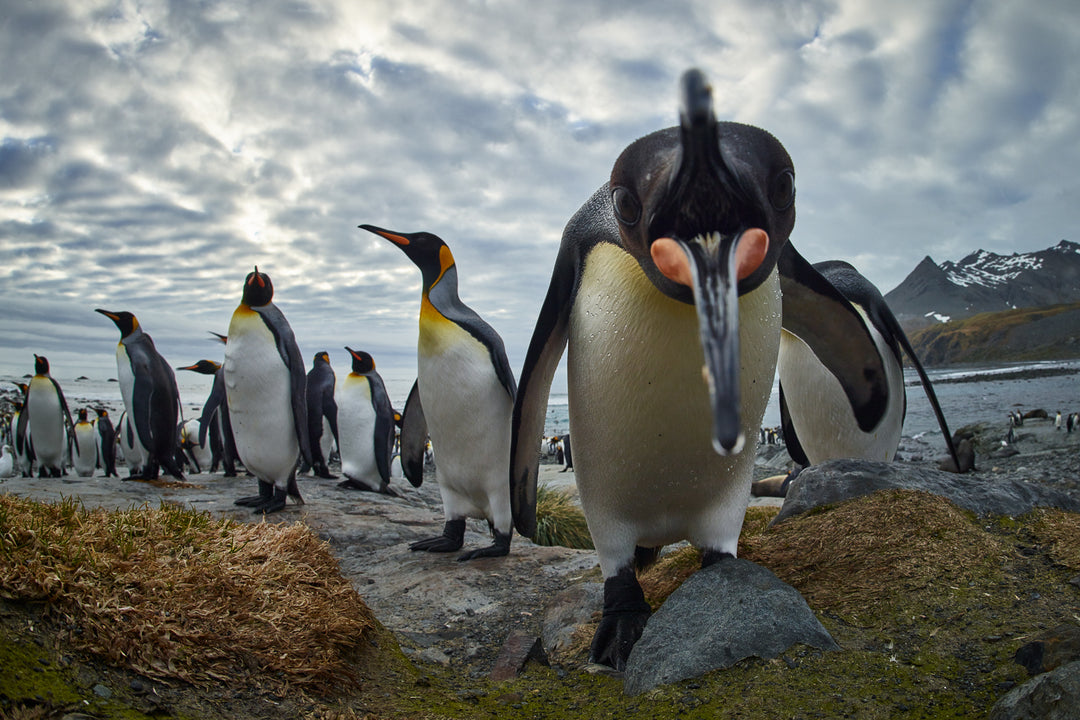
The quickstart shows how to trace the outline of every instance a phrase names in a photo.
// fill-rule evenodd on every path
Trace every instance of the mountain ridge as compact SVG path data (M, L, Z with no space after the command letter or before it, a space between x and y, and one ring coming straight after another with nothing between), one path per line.
M1058 244L1039 251L1001 255L980 248L956 262L948 261L938 264L929 256L924 257L899 285L884 296L894 314L908 332L938 323L969 318L978 314L1080 302L1080 244L1063 239Z

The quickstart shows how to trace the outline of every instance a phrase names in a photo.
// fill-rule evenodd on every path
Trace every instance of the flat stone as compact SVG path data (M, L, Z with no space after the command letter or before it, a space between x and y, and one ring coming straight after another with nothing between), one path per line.
M919 490L943 497L962 509L984 516L1019 516L1038 506L1053 507L1073 512L1080 512L1080 500L1062 491L1043 485L1012 480L993 480L903 464L839 458L806 468L789 487L783 506L771 524L778 523L817 507L868 495L880 490L893 489Z
M1080 627L1073 624L1063 624L1040 634L1030 642L1020 647L1013 658L1028 670L1030 676L1053 670L1063 665L1080 660Z
M699 676L709 671L728 667L747 657L774 658L797 643L825 650L839 650L838 646L818 620L797 590L783 582L767 569L744 559L727 559L696 572L674 592L648 621L641 637L629 656L625 673L624 692L634 695L660 685Z
M491 679L497 681L509 680L518 676L528 661L533 660L547 666L548 661L540 638L517 631L511 631L501 649L490 675Z
M1040 675L1012 690L998 701L991 710L990 720L1075 720L1080 703L1080 662L1073 662L1049 672Z

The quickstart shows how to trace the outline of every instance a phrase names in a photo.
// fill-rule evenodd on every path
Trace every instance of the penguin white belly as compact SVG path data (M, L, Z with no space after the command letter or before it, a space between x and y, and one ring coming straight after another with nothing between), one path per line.
M199 466L201 472L208 472L213 462L213 454L209 444L209 433L203 445L199 445L199 421L196 417L188 420L182 425L181 434L182 444L189 445L187 452L195 459Z
M892 460L900 440L906 403L902 368L884 339L872 324L866 320L867 327L884 362L888 392L885 413L875 428L866 433L859 427L849 402L838 380L818 359L809 346L796 336L786 331L782 331L779 355L779 376L784 389L785 402L799 441L811 465L837 458L855 458L888 462Z
M635 545L653 547L685 539L700 547L735 554L750 489L759 427L768 398L776 362L781 318L779 284L777 273L739 300L741 423L746 442L741 453L720 457L712 445L712 418L695 307L663 296L647 279L631 256L616 247L599 247L589 255L570 320L568 361L569 411L576 474L582 503L606 578L631 561Z
M511 527L509 475L512 399L498 379L488 348L462 328L443 318L422 323L418 356L419 391L436 459L436 477L440 487L447 518L480 517L490 519L500 532L508 533Z
M77 475L81 477L89 477L93 476L97 460L97 433L93 423L76 423L74 431L76 450L73 463Z
M336 387L335 400L338 407L338 424L342 474L375 490L379 489L381 482L374 451L374 434L376 417L371 398L370 383L366 377L350 374Z
M15 475L15 463L14 455L9 451L9 447L5 444L0 451L0 477L6 478Z
M126 412L127 411L129 419L132 415L134 384L134 373L125 347L122 342L118 344L116 353L117 361L118 383Z
M259 478L283 489L295 466L299 453L292 408L290 374L279 353L272 333L255 311L236 310L229 328L229 339L225 350L224 375L228 405L237 451L245 467Z
M31 381L27 399L30 433L33 439L33 447L40 466L61 470L65 445L65 432L62 408L59 397L52 382L47 378L35 376Z
M120 446L129 470L135 472L141 469L146 462L147 453L138 438L129 414L125 411L121 416L117 427L120 440Z

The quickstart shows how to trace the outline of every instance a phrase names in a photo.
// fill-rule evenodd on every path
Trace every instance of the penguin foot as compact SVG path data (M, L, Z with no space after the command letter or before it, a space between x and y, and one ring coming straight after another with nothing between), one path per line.
M410 550L415 551L438 552L451 552L459 550L463 544L465 525L465 518L446 521L442 535L410 543Z
M717 550L706 549L702 551L701 562L701 567L705 568L723 560L732 559L735 557L731 553Z
M337 479L338 476L332 474L325 463L319 463L314 470L314 474L318 477L325 479Z
M287 495L286 492L278 488L274 487L272 497L263 502L252 507L255 514L268 514L279 511L285 508Z
M458 561L466 561L478 558L487 557L500 557L509 555L511 537L511 533L502 533L495 530L493 545L462 554L458 557Z
M605 580L604 595L604 608L601 621L594 635L590 650L589 662L609 666L620 672L625 670L626 662L633 647L640 637L651 613L632 567L628 566L623 568L614 576Z
M346 479L338 483L337 486L342 489L370 492L376 491L365 484L351 477L346 476Z
M275 489L272 483L258 480L259 495L243 497L233 502L236 506L255 507L274 499Z

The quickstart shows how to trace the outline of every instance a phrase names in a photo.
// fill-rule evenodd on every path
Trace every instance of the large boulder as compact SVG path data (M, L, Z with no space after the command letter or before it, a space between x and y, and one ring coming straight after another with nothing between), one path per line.
M818 620L797 590L783 582L767 569L744 559L727 559L698 571L679 587L650 619L627 661L624 690L632 696L660 685L699 676L711 670L728 667L747 657L775 658L795 644L800 643L824 650L835 650L839 647Z
M1046 673L1042 674L1011 691L996 703L990 712L990 720L1075 720L1080 712L1080 662L1073 662Z
M833 504L887 489L906 489L923 491L943 497L962 509L984 516L991 515L1019 516L1038 506L1053 507L1073 512L1080 512L1080 500L1052 487L1012 480L992 480L904 464L850 459L836 459L806 468L789 487L783 506L772 523L777 523L820 506Z

